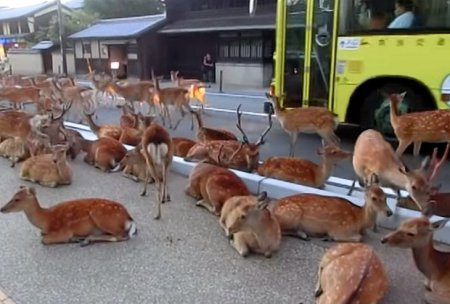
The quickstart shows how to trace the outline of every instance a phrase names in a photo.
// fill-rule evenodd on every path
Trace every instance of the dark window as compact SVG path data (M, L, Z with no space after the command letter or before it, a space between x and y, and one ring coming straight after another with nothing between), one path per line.
M10 30L10 34L17 34L19 33L18 28L18 21L16 20L12 21L10 21L9 24Z
M28 33L30 32L28 22L26 19L22 19L20 22L21 30L22 33Z
M90 41L88 42L84 42L82 43L83 51L83 55L90 55L92 54L91 49L91 43Z
M272 58L273 44L270 39L264 39L261 32L243 32L241 33L221 33L219 40L219 59L222 61L259 61Z

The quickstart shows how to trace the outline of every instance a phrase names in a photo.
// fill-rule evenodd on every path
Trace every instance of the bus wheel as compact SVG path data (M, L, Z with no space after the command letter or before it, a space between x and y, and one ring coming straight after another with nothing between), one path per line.
M424 96L412 88L404 85L395 85L387 85L375 90L372 90L365 99L360 113L361 117L360 125L362 129L374 129L383 134L386 139L396 141L396 139L390 120L390 101L383 96L382 96L381 92L386 92L386 94L407 92L407 93L403 101L398 108L400 114L421 111L431 109L427 107L425 101Z

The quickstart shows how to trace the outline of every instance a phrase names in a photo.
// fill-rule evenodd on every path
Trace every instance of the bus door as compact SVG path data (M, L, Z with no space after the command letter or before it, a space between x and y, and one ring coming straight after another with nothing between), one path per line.
M305 92L303 98L303 106L324 106L333 111L332 97L333 88L330 84L330 78L335 76L330 74L334 72L336 31L335 30L335 22L337 22L337 5L338 0L314 0L309 2L307 21L308 29L312 29L306 33L306 48L305 70L303 90Z

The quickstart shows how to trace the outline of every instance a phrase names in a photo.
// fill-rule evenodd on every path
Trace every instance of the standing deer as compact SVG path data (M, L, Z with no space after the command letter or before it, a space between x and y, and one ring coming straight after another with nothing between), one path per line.
M0 213L24 212L31 223L36 227L41 230L42 238L42 243L46 245L62 243L81 242L82 247L88 245L92 242L106 241L111 242L125 241L137 234L137 228L135 223L124 206L117 202L105 199L97 198L90 198L78 199L61 202L49 208L45 208L41 207L38 201L35 189L21 186L8 203L0 209Z
M170 71L171 79L172 83L177 86L180 87L186 88L189 90L190 98L194 98L200 102L201 106L202 110L203 109L206 102L205 101L205 95L206 91L205 90L206 86L204 82L200 80L196 79L186 79L182 77L179 76L179 71Z
M146 180L144 184L144 188L141 194L142 196L146 195L147 189L147 185L152 177L154 179L158 192L157 197L158 203L157 212L154 218L159 220L161 216L161 204L171 200L167 187L167 177L169 168L172 162L174 150L173 143L170 135L165 128L153 122L144 132L141 144L142 150L146 163Z
M318 279L315 294L316 304L358 303L369 303L373 304L380 303L388 289L389 281L387 273L381 261L372 248L368 245L361 243L344 243L335 245L327 250L320 261L318 273Z
M322 157L322 161L319 165L305 159L289 157L281 157L273 156L266 159L262 165L258 166L257 170L259 175L308 186L318 188L323 187L330 176L333 168L336 163L345 159L350 158L352 152L345 151L334 145L329 145L317 150L317 153Z
M279 97L270 95L266 93L266 97L272 102L276 116L285 132L290 136L290 151L289 156L294 156L295 144L296 144L299 133L316 133L329 144L339 145L340 140L334 132L337 128L339 122L336 116L326 108L322 107L313 107L297 108L289 110L283 109L279 106Z
M390 120L396 136L399 142L396 152L397 156L401 156L411 143L414 143L413 155L418 156L422 142L437 143L446 142L450 142L450 111L446 110L436 110L408 113L400 115L398 111L398 106L403 100L406 94L406 92L399 94L384 95L390 100Z
M430 202L422 211L422 216L404 221L396 230L388 234L382 238L381 242L390 246L405 248L411 248L412 250L414 261L418 269L426 278L426 290L424 296L425 302L431 304L450 304L450 253L436 250L433 245L433 232L444 227L449 220L448 218L431 223L430 218L433 213L434 204Z
M387 216L392 216L393 212L388 207L385 194L379 186L374 178L370 186L366 189L364 206L360 207L341 197L337 197L306 193L289 196L278 200L275 205L273 211L280 224L283 234L295 236L308 241L309 236L325 236L325 240L332 240L342 242L360 242L367 229L372 228L376 231L376 224L378 212Z
M270 258L274 252L278 251L281 241L281 235L279 223L274 215L268 208L268 200L266 192L262 192L258 197L250 196L240 196L231 198L241 201L233 209L228 211L223 222L228 233L233 236L230 243L242 257L246 257L251 252L262 254L267 258ZM230 204L228 199L226 204ZM241 208L241 204L245 206Z
M426 157L419 168L415 170L409 170L401 161L397 156L389 143L385 141L382 135L377 131L370 129L361 133L356 141L353 154L353 167L357 175L364 184L370 179L373 174L379 177L381 184L386 185L394 189L397 193L397 199L400 200L400 189L407 190L420 210L425 202L428 202L429 197L435 190L430 183L429 176L425 174L429 164L429 157ZM356 182L355 180L348 194L352 193ZM436 174L439 167L435 164L433 170Z

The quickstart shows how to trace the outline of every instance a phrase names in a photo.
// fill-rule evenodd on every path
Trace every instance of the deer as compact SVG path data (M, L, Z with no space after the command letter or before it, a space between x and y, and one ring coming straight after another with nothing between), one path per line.
M82 147L82 151L87 152L84 158L84 162L97 168L105 172L115 172L120 170L120 161L123 159L127 152L127 149L118 141L112 138L106 137L101 137L94 141L83 139L85 140L81 143Z
M49 208L44 208L40 206L35 188L20 186L19 190L15 193L9 202L0 209L0 212L4 214L23 211L26 215L31 224L40 230L42 237L41 242L45 245L60 244L78 242L82 246L86 246L95 242L114 242L125 241L137 235L137 228L136 224L125 207L120 203L111 200L100 198L83 198L64 201L58 203Z
M222 207L229 198L236 196L248 196L250 193L245 183L234 173L231 170L211 164L201 162L192 169L189 175L189 179L187 187L185 189L185 194L194 198L197 199L196 206L200 206L206 208L211 213L219 217L220 215Z
M207 128L203 126L203 122L202 120L201 113L198 111L193 110L192 114L193 114L195 119L197 123L197 129L196 136L198 141L201 142L209 141L214 140L233 140L237 141L238 140L236 136L231 132L223 129L219 129Z
M219 163L226 164L230 168L248 172L252 172L256 170L258 166L260 145L264 144L264 139L272 127L271 113L268 114L269 125L262 133L259 139L254 143L250 143L247 136L241 126L241 119L240 104L237 109L237 127L244 137L242 142L230 140L217 140L202 142L198 143L191 148L184 160L187 161L204 161L218 165ZM222 152L220 156L218 152Z
M274 252L278 251L281 243L281 233L280 226L276 218L268 208L268 200L266 192L262 192L258 197L252 196L235 196L226 201L224 208L228 209L223 224L231 237L230 242L231 246L243 257L247 257L251 252L264 255L267 258L271 258ZM234 206L232 210L227 208Z
M147 195L147 186L151 178L155 181L157 192L157 211L153 219L161 219L161 204L170 201L170 195L167 186L167 179L168 171L172 163L174 148L172 140L170 135L165 128L154 122L153 121L150 125L144 132L141 143L141 152L145 158L146 166L146 178L141 196Z
M119 142L126 145L137 146L141 142L141 138L145 129L150 125L154 118L154 116L143 116L140 112L137 116L137 122L138 124L137 128L127 127L121 127L121 134L119 138Z
M27 87L6 87L0 89L0 98L10 101L13 105L13 109L23 109L23 102L29 102L38 103L41 96L40 89L33 86Z
M196 143L196 141L187 138L181 137L173 137L172 140L174 147L174 156L182 157L186 157L189 151Z
M386 185L396 191L397 195L397 202L400 198L400 189L406 190L417 205L420 210L422 209L422 204L428 201L430 195L436 192L436 188L430 184L429 176L425 174L430 164L428 156L424 158L421 165L418 169L412 170L408 169L402 162L395 153L391 145L385 140L380 132L372 129L369 129L362 132L358 137L355 144L353 154L353 167L361 183L365 184L373 173L379 177L381 184ZM350 189L348 195L352 194L356 181L355 179ZM439 166L434 164L433 172L437 173Z
M22 138L18 137L12 137L6 139L0 143L0 156L9 158L8 159L12 161L10 167L14 168L17 163L30 157L30 153L28 148L26 144Z
M188 88L190 95L191 98L194 98L200 102L202 109L203 109L205 102L205 91L206 85L204 82L197 79L186 79L182 77L179 76L179 71L172 71L174 70L170 71L171 79L172 83L175 85L179 87Z
M290 149L289 156L294 156L295 148L299 133L315 133L328 143L336 145L339 145L340 141L339 137L335 134L335 130L337 129L339 122L336 116L325 107L314 107L314 106L302 108L298 108L287 110L280 107L279 102L280 97L270 95L266 92L266 97L270 100L273 106L275 114L283 129L290 136Z
M308 241L310 236L325 237L322 239L326 241L349 242L360 242L365 234L367 229L372 228L375 232L378 213L390 217L393 213L387 204L385 193L379 186L375 175L372 175L371 184L365 189L364 202L363 207L359 207L348 200L342 197L305 193L290 196L279 199L275 204L273 211L279 222L283 234L296 237Z
M434 232L445 227L449 219L442 219L434 222L430 222L430 218L433 214L434 203L430 203L422 209L421 216L403 221L396 230L387 234L381 239L381 243L394 247L409 248L412 250L413 258L417 268L426 277L424 299L426 303L435 304L446 304L450 303L450 253L440 251L434 248L433 243L433 236Z
M95 114L95 109L91 108L92 109L84 108L83 111L86 118L88 124L92 132L100 138L106 138L104 137L112 138L118 140L119 140L122 134L122 129L120 126L112 124L105 124L100 126L96 124L93 118L94 112Z
M122 109L122 114L120 118L120 127L123 128L127 127L130 128L137 128L138 126L138 115L134 113L134 112L130 105L128 104L124 104L124 105L119 107Z
M320 164L317 164L309 160L291 157L284 157L272 156L266 159L262 165L258 166L257 171L259 175L272 178L316 188L322 188L330 176L333 168L338 162L347 159L351 157L352 153L348 151L343 150L336 146L332 145L326 145L323 141L323 147L317 150L317 154L321 156L322 160Z
M398 106L403 100L406 95L406 91L400 94L383 94L390 100L390 121L399 142L396 151L396 153L399 158L409 146L414 143L413 155L418 157L422 142L437 143L446 142L450 142L450 129L449 125L450 121L450 112L447 110L433 110L409 113L400 115L398 111Z
M162 112L162 121L165 126L165 121L164 116L167 116L169 123L169 128L175 130L176 130L179 124L186 114L183 109L187 109L191 114L192 118L191 129L192 131L194 128L194 120L192 114L193 111L189 104L190 100L189 91L183 88L176 87L160 88L159 80L155 78L154 73L152 69L152 80L155 85L152 91L152 97L153 104L157 105L161 108ZM170 107L177 107L180 111L181 117L173 126L170 114Z
M136 182L140 181L145 182L146 180L146 162L144 157L141 151L141 147L137 146L135 149L129 150L120 162L120 167L122 171L123 176L131 179ZM148 182L153 182L153 179Z
M72 168L66 157L66 153L68 149L68 145L56 145L52 147L52 153L33 156L24 161L21 166L19 175L21 179L40 184L43 186L55 188L59 185L70 185L72 182Z
M339 243L326 250L320 261L318 269L318 278L315 293L315 304L356 303L379 303L384 297L387 292L389 284L388 275L380 259L371 246L363 243Z

